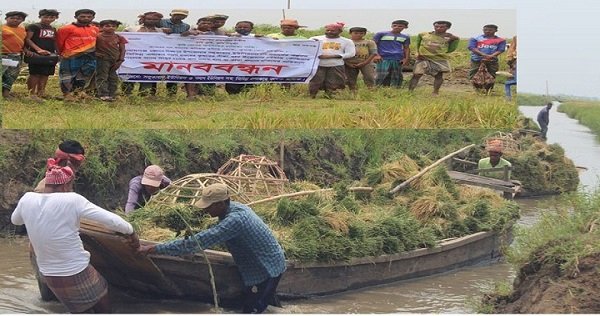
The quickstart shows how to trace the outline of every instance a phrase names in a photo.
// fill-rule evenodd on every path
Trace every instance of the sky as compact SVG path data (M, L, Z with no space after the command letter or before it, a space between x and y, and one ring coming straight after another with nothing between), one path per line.
M474 31L478 32L483 20L500 25L499 36L509 37L515 34L515 10L516 14L516 32L519 37L518 57L519 62L518 92L545 94L547 85L550 94L563 94L588 97L600 97L600 63L593 62L600 51L599 31L600 27L593 22L600 17L600 1L596 0L478 0L367 0L253 0L249 1L229 0L197 1L185 0L101 0L29 0L2 6L2 10L21 10L36 16L35 11L44 8L57 8L66 14L61 17L67 19L76 8L91 8L96 10L100 19L102 14L119 14L149 10L156 10L167 14L171 8L186 8L190 10L192 21L201 15L213 13L229 14L232 20L251 18L260 23L276 24L284 10L288 17L298 18L301 23L315 29L322 24L346 19L349 24L361 24L373 30L388 29L390 19L408 19L411 23L407 33L412 34L429 30L431 21L447 17L454 18L452 32L461 37L470 37Z

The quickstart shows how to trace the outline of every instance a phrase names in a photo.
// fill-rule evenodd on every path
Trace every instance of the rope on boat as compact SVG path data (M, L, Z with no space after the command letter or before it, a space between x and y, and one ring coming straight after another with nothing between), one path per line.
M199 249L201 249L203 255L205 260L208 265L211 286L213 297L213 301L215 308L215 309L218 313L219 310L218 297L216 289L215 278L211 263L206 253L196 238L193 239L196 243ZM185 224L190 232L192 232L192 230L191 226L182 215L179 211L180 210L175 210L175 211Z

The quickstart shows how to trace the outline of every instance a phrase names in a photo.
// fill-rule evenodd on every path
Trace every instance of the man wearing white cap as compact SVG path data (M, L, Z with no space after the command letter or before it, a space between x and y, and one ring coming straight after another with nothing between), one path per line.
M203 189L201 199L196 202L195 206L205 210L210 216L219 218L218 224L187 239L181 239L157 245L140 246L138 252L145 255L151 253L175 256L193 253L224 242L230 252L239 270L241 278L245 286L243 308L243 313L262 313L269 305L280 306L275 293L280 279L286 268L284 253L281 247L266 224L247 206L237 202L231 202L228 187L224 184L219 183L210 185Z
M171 18L161 19L159 26L165 29L165 33L170 34L180 34L190 30L190 25L182 21L189 15L189 11L186 9L173 9L170 14ZM167 90L169 95L172 96L176 95L177 91L177 83L166 83Z
M137 209L143 207L152 195L156 194L159 190L168 186L172 181L164 175L164 171L158 165L150 165L144 170L144 174L131 179L129 183L129 189L127 202L125 206L125 213L128 214Z

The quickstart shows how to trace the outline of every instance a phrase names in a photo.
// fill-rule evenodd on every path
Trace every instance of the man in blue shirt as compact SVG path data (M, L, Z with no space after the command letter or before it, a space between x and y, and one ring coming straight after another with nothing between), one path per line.
M392 27L391 31L378 32L374 35L373 40L377 45L378 54L373 61L376 63L376 86L390 86L398 88L402 86L403 77L402 72L402 66L407 65L410 54L409 45L410 47L410 36L400 33L408 27L408 22L404 20L397 20L392 22Z
M203 189L201 199L196 202L195 206L205 210L210 216L219 218L218 224L187 239L181 239L161 244L148 246L140 246L138 252L144 254L152 253L175 256L193 253L224 242L239 270L242 280L245 286L243 308L243 313L262 313L269 305L280 306L275 293L280 279L286 268L286 264L283 250L266 224L247 206L237 202L231 202L227 185L218 183L210 185Z
M469 41L468 48L471 52L471 68L469 74L469 79L472 79L477 72L482 62L483 62L487 70L495 79L496 73L499 69L498 56L506 50L506 40L495 35L498 29L498 26L491 24L483 26L483 34L472 38Z
M159 26L165 29L164 32L168 34L180 34L190 30L190 25L182 21L189 15L189 11L185 9L173 9L170 14L171 18L167 19L161 19ZM177 83L167 83L166 85L169 96L175 96L177 92Z

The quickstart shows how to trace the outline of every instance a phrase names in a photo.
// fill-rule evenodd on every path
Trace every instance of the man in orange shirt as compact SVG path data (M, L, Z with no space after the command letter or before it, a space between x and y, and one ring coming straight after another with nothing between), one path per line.
M75 12L75 17L77 22L66 25L58 29L56 38L57 40L57 49L61 57L59 74L61 89L64 95L64 101L74 101L73 93L82 91L95 73L96 67L96 60L95 56L96 44L96 38L99 33L99 29L91 23L95 16L95 11L88 9L80 9Z
M12 61L18 63L14 66L6 65L1 66L4 70L2 74L2 95L5 99L13 97L10 93L11 89L19 74L24 49L25 39L27 34L25 28L19 25L25 20L27 14L19 11L10 11L5 14L6 25L2 25L2 51L1 58L8 62Z

